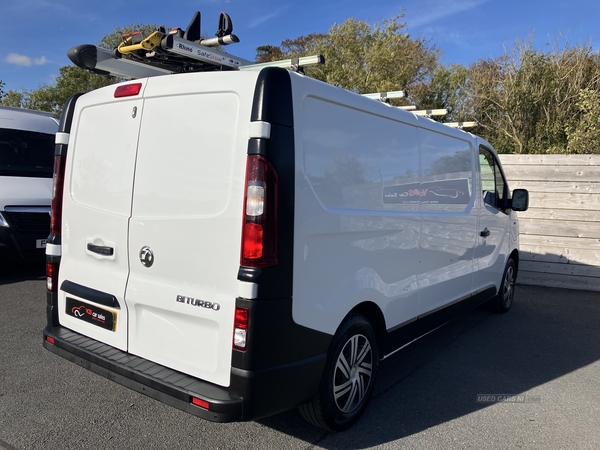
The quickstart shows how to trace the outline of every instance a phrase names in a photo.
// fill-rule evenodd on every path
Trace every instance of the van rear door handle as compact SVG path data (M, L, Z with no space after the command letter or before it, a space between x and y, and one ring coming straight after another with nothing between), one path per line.
M488 228L487 227L482 231L480 232L480 236L484 237L488 237L490 234L490 232Z
M114 254L114 250L112 247L95 245L91 243L87 243L87 249L92 252L105 256L111 256Z

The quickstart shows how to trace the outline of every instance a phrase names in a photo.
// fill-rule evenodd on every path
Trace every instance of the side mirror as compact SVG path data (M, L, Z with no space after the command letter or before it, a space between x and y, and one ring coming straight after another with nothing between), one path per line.
M529 197L527 189L515 189L512 194L511 209L514 211L527 211L529 203Z

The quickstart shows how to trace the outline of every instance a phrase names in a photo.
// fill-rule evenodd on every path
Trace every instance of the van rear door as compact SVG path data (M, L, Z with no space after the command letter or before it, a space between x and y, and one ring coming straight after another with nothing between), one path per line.
M240 249L245 173L252 101L258 73L221 72L158 77L145 80L139 94L121 99L113 99L114 86L81 97L69 147L70 159L67 167L63 216L63 254L59 276L60 322L68 328L151 361L219 385L229 386L234 312L239 283Z
M138 138L143 102L141 95L114 99L115 87L108 87L84 95L78 100L70 137L68 158L65 175L62 234L62 254L59 275L58 293L59 321L66 327L125 351L128 346L128 311L124 297L129 268L128 253L128 223L131 212L131 191L133 183Z
M191 74L178 77L179 83L173 83L170 77L149 78L145 93L144 115L140 132L129 240L130 275L126 295L129 312L129 352L180 371L226 387L230 378L234 312L238 286L237 275L240 263L240 241L242 221L243 188L249 132L249 119L257 73L237 73Z

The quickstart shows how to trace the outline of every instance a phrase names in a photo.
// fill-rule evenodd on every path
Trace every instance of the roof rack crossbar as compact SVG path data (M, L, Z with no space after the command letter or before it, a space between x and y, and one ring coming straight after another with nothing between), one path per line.
M377 100L387 103L389 99L396 98L400 98L407 97L407 91L401 90L400 91L382 92L374 93L360 94L366 97Z
M452 122L444 123L444 124L453 128L463 129L466 128L471 128L478 127L479 125L480 124L476 121L469 121L467 122Z
M299 71L304 67L324 64L325 61L323 55L314 55L311 56L281 60L262 63L258 63L241 66L238 68L241 70L259 70L266 67L276 67L285 68L294 71Z
M443 116L448 114L448 110L446 109L431 109L427 110L421 110L411 111L416 115L429 117L436 116Z

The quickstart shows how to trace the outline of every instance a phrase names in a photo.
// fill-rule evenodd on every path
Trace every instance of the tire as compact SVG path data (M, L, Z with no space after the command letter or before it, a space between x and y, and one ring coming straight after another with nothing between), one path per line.
M364 413L373 391L376 376L379 353L376 336L372 326L363 315L352 315L343 322L334 336L331 343L317 396L309 403L299 407L299 411L305 420L318 427L331 431L342 431L353 425Z
M511 308L513 301L515 289L516 274L517 276L516 266L513 259L509 258L506 265L499 291L497 295L490 301L490 306L493 311L500 313L505 313Z

